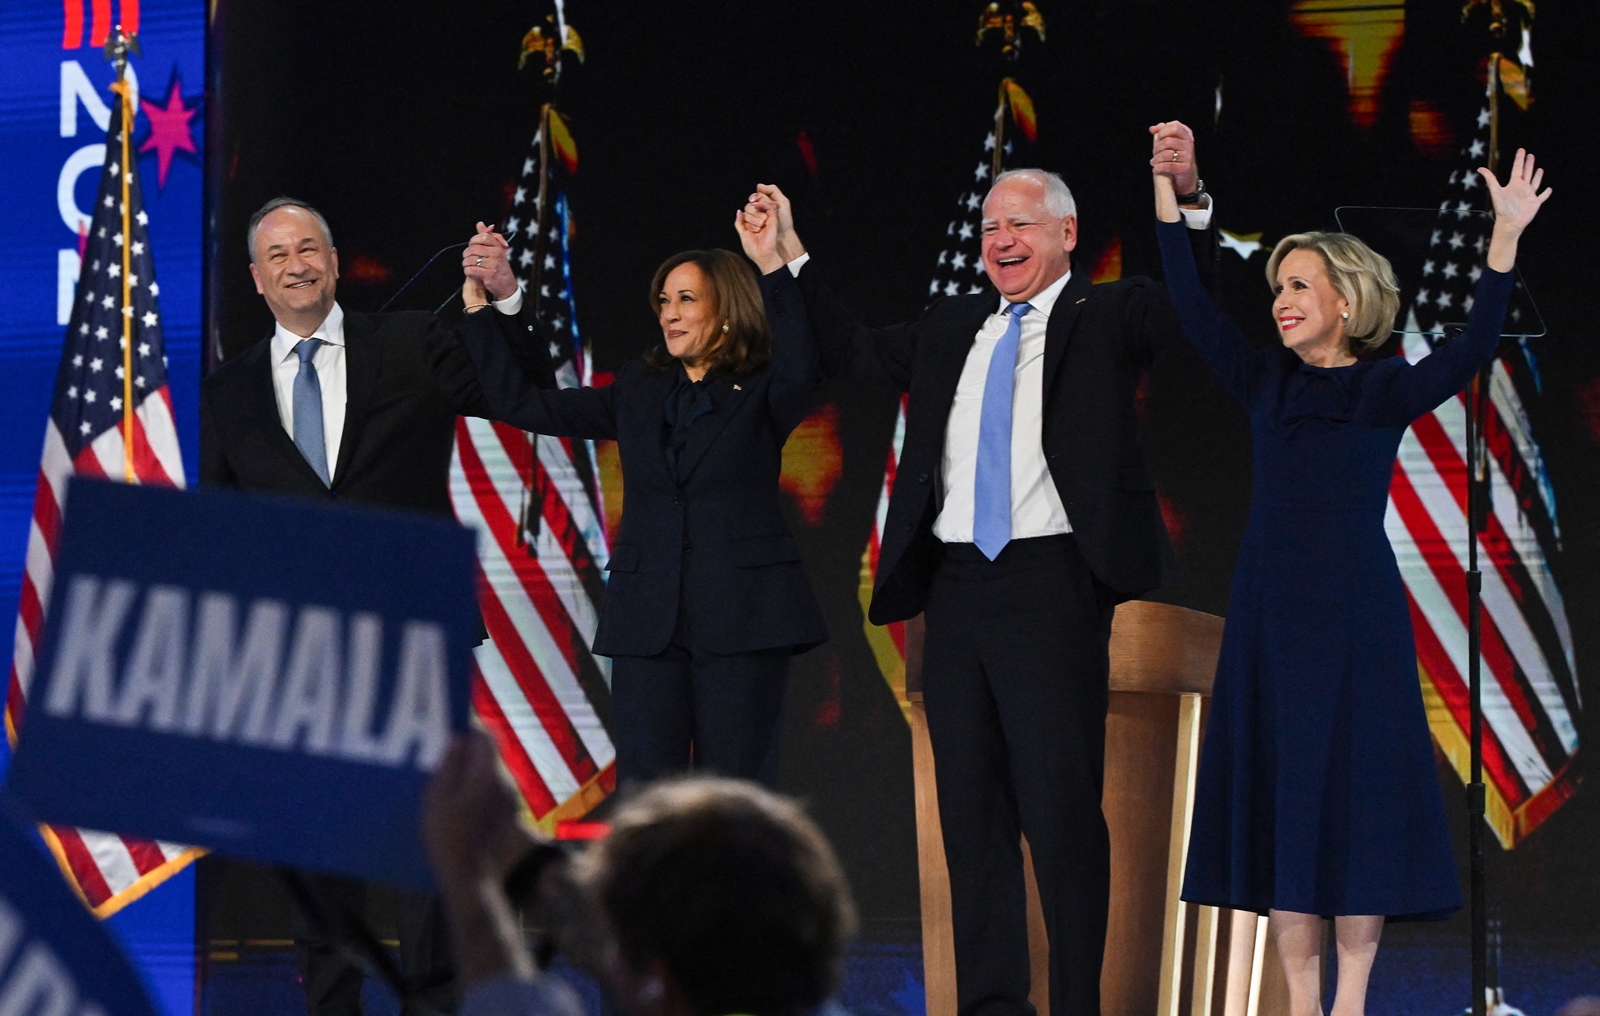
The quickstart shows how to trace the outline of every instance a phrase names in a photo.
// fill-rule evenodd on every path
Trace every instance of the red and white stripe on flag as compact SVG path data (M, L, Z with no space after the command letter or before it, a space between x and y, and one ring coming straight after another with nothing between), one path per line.
M456 447L451 469L451 494L458 520L479 531L479 603L490 638L476 650L472 700L476 716L494 740L536 823L551 832L559 821L580 818L615 789L614 747L584 685L586 673L608 679L609 661L591 654L599 607L579 574L579 567L593 567L592 551L582 534L604 532L571 458L586 451L583 443L526 434L511 426L463 417L457 421ZM523 495L527 489L542 493L539 526L531 544L518 542Z
M72 458L53 418L47 426L27 549L5 713L6 733L15 746L34 669L52 583L67 482L74 475L122 481L125 477L124 441L121 428L107 429ZM97 916L108 916L137 899L204 852L197 848L69 827L46 826L41 830L69 883ZM164 386L144 398L133 415L134 482L183 488L185 479L168 388Z
M1524 500L1539 497L1537 451L1506 363L1497 359L1491 371L1488 423L1491 508L1478 548L1482 585L1481 664L1484 725L1483 750L1488 820L1504 847L1513 847L1576 791L1575 757L1579 741L1574 716L1578 707L1572 637L1564 606L1543 547L1524 510ZM1468 779L1470 759L1467 632L1469 615L1464 577L1468 556L1465 401L1459 394L1416 422L1404 435L1392 478L1386 526L1405 583L1417 644L1419 672L1433 736L1464 782ZM1420 334L1404 336L1405 354L1414 361L1427 354L1429 346Z
M906 626L904 622L895 622L885 626L874 625L867 618L872 596L890 496L896 475L905 435L907 396L901 395L894 433L888 453L883 481L868 545L863 552L858 587L858 597L862 611L864 632L880 669L908 720L910 716L910 703L907 698L905 682Z

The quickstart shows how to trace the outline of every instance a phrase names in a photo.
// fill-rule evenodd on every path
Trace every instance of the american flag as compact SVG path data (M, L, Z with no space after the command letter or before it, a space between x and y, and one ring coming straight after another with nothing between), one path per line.
M479 600L491 640L477 649L473 703L536 820L548 830L585 815L614 789L614 750L610 737L610 662L592 653L609 545L596 449L592 442L527 434L506 425L465 418L458 420L450 489L458 519L480 531ZM572 212L563 183L576 169L576 149L559 113L547 104L522 170L505 228L512 264L549 333L560 388L592 383L592 366L575 318L571 281Z
M1014 140L1005 139L1002 130L990 130L985 139L982 152L971 171L970 184L958 194L954 213L945 230L944 247L939 253L927 293L930 301L946 296L981 294L989 287L981 257L982 205L997 168L1008 168L1016 148ZM872 594L887 511L905 435L907 398L902 394L869 542L863 553L858 591L865 633L880 669L907 714L911 708L905 694L905 623L897 622L880 627L865 620ZM1003 103L996 111L996 125L1003 127L1010 116L1010 103Z
M74 306L66 334L44 441L25 565L5 713L7 735L14 745L23 714L50 591L68 477L75 475L136 483L183 487L185 480L168 387L156 278L135 159L125 159L123 128L126 102L114 102L92 223L85 237ZM46 826L42 831L69 882L99 917L115 913L200 854L194 848L66 827Z
M1561 537L1554 493L1524 405L1539 394L1537 362L1525 338L1504 340L1489 373L1485 436L1492 494L1485 533L1478 538L1483 604L1481 661L1487 818L1507 849L1531 832L1576 790L1575 762L1581 706L1569 622L1551 564L1561 553ZM1459 395L1415 423L1404 435L1392 481L1385 524L1405 582L1417 643L1419 671L1433 735L1465 783L1469 773L1467 659L1467 477L1465 461L1466 404ZM1476 168L1488 162L1490 112L1486 105L1450 179L1409 304L1402 352L1413 363L1428 354L1450 324L1464 324L1480 276L1492 222L1482 210L1488 197ZM1509 334L1532 328L1535 318L1518 281L1503 330Z

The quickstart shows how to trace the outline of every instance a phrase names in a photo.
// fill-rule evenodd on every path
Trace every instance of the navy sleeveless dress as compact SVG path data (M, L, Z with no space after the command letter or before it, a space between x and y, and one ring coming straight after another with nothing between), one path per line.
M1255 350L1200 285L1184 225L1157 223L1167 284L1186 336L1249 414L1253 444L1253 489L1249 516L1236 566L1201 763L1183 895L1190 902L1264 913L1271 909L1319 915L1385 915L1393 919L1442 919L1461 906L1461 895L1420 687L1406 594L1385 530L1386 496L1404 428L1460 391L1495 350L1511 287L1511 275L1483 270L1465 334L1413 365L1399 357L1329 369L1306 365L1288 348Z

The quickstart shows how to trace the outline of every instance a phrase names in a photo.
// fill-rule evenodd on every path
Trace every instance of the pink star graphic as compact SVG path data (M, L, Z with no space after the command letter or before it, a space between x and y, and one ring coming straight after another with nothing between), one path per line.
M155 150L158 155L158 187L163 188L175 151L197 152L188 123L199 110L184 107L181 92L181 80L173 80L165 108L143 99L140 104L150 124L150 134L140 149L141 153Z

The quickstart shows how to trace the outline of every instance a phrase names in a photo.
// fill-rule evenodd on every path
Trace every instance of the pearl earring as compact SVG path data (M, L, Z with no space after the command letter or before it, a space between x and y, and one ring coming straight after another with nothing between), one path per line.
M1349 316L1348 312L1342 312L1341 317L1347 320Z
M729 330L729 326L726 322L721 329L722 333L726 334Z

